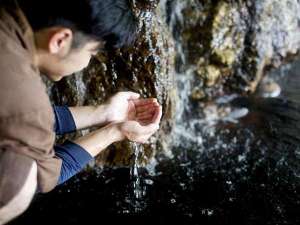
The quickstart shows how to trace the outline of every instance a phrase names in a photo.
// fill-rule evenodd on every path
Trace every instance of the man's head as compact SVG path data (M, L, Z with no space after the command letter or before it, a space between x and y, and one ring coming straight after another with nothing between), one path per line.
M109 48L114 47L116 48L132 44L136 35L137 29L137 21L133 13L130 9L128 0L33 0L18 0L19 3L33 29L35 36L35 41L37 50L38 66L42 73L44 73L52 80L57 81L66 76L81 70L88 65L91 56L95 54L101 49L107 47Z
M0 150L0 225L4 224L18 216L25 211L28 207L36 191L37 187L37 167L36 162L32 159L28 157L14 152L10 149L4 150L2 147Z

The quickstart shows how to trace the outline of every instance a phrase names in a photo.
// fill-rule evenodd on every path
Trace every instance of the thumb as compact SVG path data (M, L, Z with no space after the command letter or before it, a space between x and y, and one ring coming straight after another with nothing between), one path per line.
M125 92L128 99L129 100L135 100L140 98L140 94L133 92Z

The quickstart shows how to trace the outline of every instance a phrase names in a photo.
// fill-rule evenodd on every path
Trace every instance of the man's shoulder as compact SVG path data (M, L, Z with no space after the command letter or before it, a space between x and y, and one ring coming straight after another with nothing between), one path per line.
M47 94L47 89L42 79L38 70L35 66L32 60L28 55L18 52L13 49L8 45L0 50L0 105L1 103L0 112L0 117L9 116L13 114L17 114L30 111L44 108L49 110L51 106L49 98ZM0 39L0 44L4 44L3 43ZM1 37L1 31L0 34Z

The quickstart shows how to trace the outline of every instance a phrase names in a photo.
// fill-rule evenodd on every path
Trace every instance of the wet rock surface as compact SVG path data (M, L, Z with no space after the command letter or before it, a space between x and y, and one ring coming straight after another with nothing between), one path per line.
M174 77L174 45L172 37L166 26L156 12L157 1L139 1L134 4L134 8L140 22L140 36L133 47L100 52L96 57L92 59L89 66L82 72L64 79L56 84L52 84L48 83L49 93L53 102L60 105L65 104L70 106L93 105L98 105L103 103L116 92L121 91L133 91L141 94L143 98L152 97L156 97L164 108L163 119L160 132L149 143L144 145L144 150L145 154L139 159L140 163L148 163L162 145L167 145L167 134L171 132L176 96L176 87ZM111 146L97 158L97 165L125 166L132 164L132 150L130 143L126 142L122 142ZM82 131L75 134L67 135L57 141L62 142L67 138L75 138L81 135ZM87 133L90 130L84 130L83 134Z
M300 3L296 0L265 0L261 1L247 0L232 1L228 0L211 0L207 1L191 0L145 0L143 1L132 1L132 6L140 22L140 36L135 45L131 48L118 49L114 51L102 52L92 60L88 68L82 72L65 79L53 85L48 82L49 93L53 102L57 104L66 104L70 106L81 105L97 105L102 103L115 92L129 90L139 92L144 97L156 97L163 106L163 123L159 134L148 144L144 146L145 154L141 154L139 162L146 164L155 156L157 152L168 151L169 140L168 136L174 126L174 116L178 114L176 106L189 103L183 101L181 92L188 92L187 97L197 102L203 103L201 107L205 108L206 103L210 104L221 96L234 94L245 95L255 92L257 86L262 77L270 68L279 66L288 59L293 58L300 48L300 36L299 19ZM132 164L132 148L130 143L125 142L112 146L97 158L98 165L102 164L124 166ZM184 82L190 82L189 90L184 90L174 82L182 75L187 77ZM57 140L62 142L66 138L74 138L86 133L90 130L82 131Z
M195 88L204 90L201 99L212 99L225 93L237 92L244 94L255 91L257 85L268 66L279 66L287 56L296 54L299 49L299 37L300 33L299 24L299 16L298 12L300 6L298 1L283 1L265 0L261 1L245 0L234 1L216 0L205 1L189 0L177 0L175 1L166 1L168 14L168 23L173 29L173 34L175 39L178 44L177 70L181 73L185 73L186 69L192 67L195 78Z

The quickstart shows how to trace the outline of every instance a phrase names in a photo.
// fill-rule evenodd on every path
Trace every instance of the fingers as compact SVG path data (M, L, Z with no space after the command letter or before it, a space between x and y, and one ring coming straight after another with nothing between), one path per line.
M154 114L150 115L138 118L138 122L139 121L147 123L151 123L152 121L153 115Z
M143 106L153 103L157 103L157 99L155 98L149 98L145 99L139 99L133 100L134 103L136 107Z
M146 136L142 136L136 139L136 142L143 144L145 144L147 141L152 135L144 135Z
M130 100L139 99L140 98L140 94L132 92L129 93L129 98Z
M148 120L138 120L138 121L142 126L146 126L151 122Z
M162 116L162 107L156 102L151 101L147 100L142 102L147 103L146 105L142 105L140 101L140 106L136 108L137 111L135 119L125 122L124 123L121 129L122 131L128 139L134 141L142 143L146 142L159 128L160 121Z
M150 123L152 124L145 125L147 126L141 126L139 123L136 127L136 131L137 131L136 133L140 135L147 135L151 134L155 132L159 129L159 126L156 124Z
M141 134L147 135L148 134L152 134L156 132L159 128L160 127L156 124L150 123L152 124L145 125L147 126L141 126Z
M135 121L127 121L129 122L125 122L122 126L122 131L126 133L127 135L130 134L130 137L137 136L142 136L151 134L157 131L159 127L157 124L150 124L146 126L143 126L139 123Z
M125 122L121 127L122 132L129 140L137 142L144 143L159 129L159 125L154 123L151 123L147 125L144 125L135 121L127 121L129 122Z
M151 122L152 118L147 118L149 119L141 119L137 121L143 126L146 126L150 124L151 124Z
M152 108L151 111L137 114L137 117L138 121L142 123L142 125L147 125L151 123L159 125L161 119L162 113L162 107L160 106L156 106Z
M138 112L136 115L137 118L140 119L142 118L151 116L151 117L153 116L155 111L156 111L156 107L151 107L146 111L142 112Z
M134 136L134 135L130 137L129 136L129 140L139 143L143 144L147 142L147 141L152 135L150 134L146 134L148 135L142 135L144 136L138 135L140 136Z
M120 94L124 96L129 100L135 100L140 98L140 94L133 92L130 91L126 92L121 92L117 93Z
M152 102L154 103L148 103L147 105L139 106L137 107L136 105L136 110L137 114L140 113L148 112L150 110L154 110L152 109L156 107L160 104L156 103Z
M158 106L153 117L152 122L152 123L157 124L159 124L162 116L162 107L160 106Z

